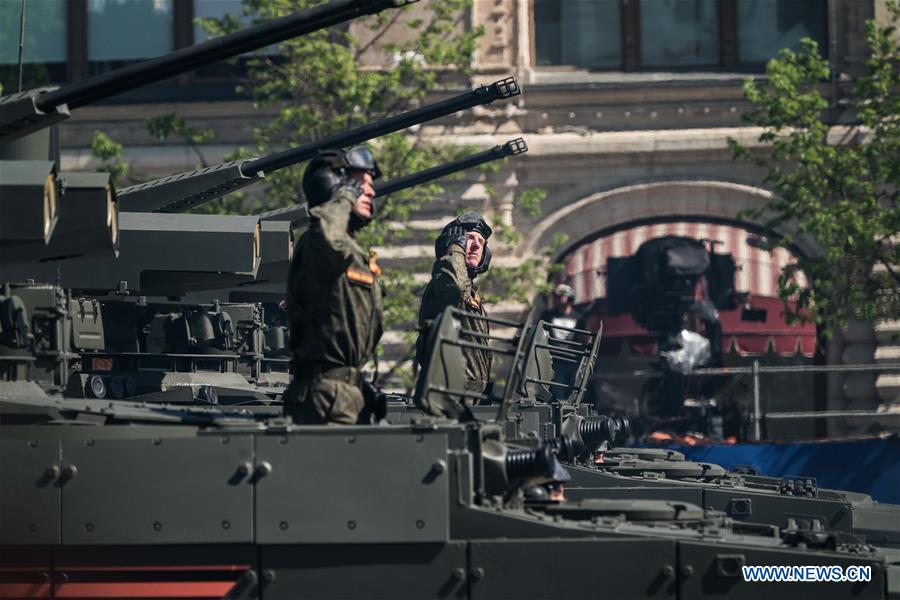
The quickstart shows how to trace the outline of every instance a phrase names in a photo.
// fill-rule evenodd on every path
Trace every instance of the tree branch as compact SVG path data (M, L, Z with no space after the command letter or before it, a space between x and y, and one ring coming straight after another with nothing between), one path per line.
M387 24L366 44L358 48L354 55L355 59L359 59L363 53L373 46L385 35L388 29L395 25L399 18L401 11L395 11L392 15Z
M895 285L900 286L900 277L891 267L890 263L883 257L879 257L879 262L885 267L887 271L891 276L895 283Z

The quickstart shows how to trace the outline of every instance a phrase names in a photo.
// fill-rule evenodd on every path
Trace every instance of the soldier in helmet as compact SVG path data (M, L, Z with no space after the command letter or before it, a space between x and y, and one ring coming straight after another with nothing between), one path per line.
M486 316L486 311L474 281L477 276L487 271L492 256L487 244L493 230L478 213L468 212L450 222L445 226L435 242L435 261L432 271L432 277L423 294L419 315L420 336L417 345L417 361L422 364L426 333L426 322L436 318L449 306L454 306L474 315ZM489 377L492 357L489 351L470 348L465 348L467 390L480 393L485 390ZM465 328L489 335L489 322L479 319L466 319ZM469 341L485 344L487 340L483 338L470 338Z
M553 289L552 296L552 303L550 307L542 313L541 319L551 324L559 327L572 328L576 328L579 319L574 307L575 293L572 287L564 283L560 283ZM571 340L573 337L573 332L560 329L550 329L550 335L556 339Z
M549 332L550 336L559 340L576 340L576 333L569 330L579 326L579 316L574 307L575 293L572 287L561 282L553 289L551 307L542 314L541 319L553 326ZM562 384L571 385L574 381L577 371L577 365L567 360L563 357L554 357L552 366L553 370L553 381ZM558 386L553 386L550 393L559 400L564 401L571 395L572 390Z
M302 185L309 206L310 226L297 243L288 279L288 307L293 373L293 380L284 395L284 410L295 422L307 424L355 424L371 412L379 412L375 405L378 399L371 385L363 380L360 369L371 359L382 332L382 292L378 280L380 273L373 254L362 249L356 239L357 232L371 222L375 212L373 182L381 173L371 153L363 146L346 151L326 151L311 160L304 174Z

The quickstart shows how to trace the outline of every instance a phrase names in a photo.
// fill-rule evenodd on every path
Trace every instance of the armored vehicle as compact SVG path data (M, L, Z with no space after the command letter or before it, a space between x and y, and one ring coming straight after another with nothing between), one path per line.
M78 223L106 222L97 235L101 243L113 229L115 252L86 253L77 240L85 241L86 225L73 231L64 242L55 239L45 244L15 242L0 264L0 280L53 282L84 297L88 303L100 298L107 344L84 355L76 376L65 385L68 396L118 399L157 392L155 401L170 401L177 390L181 401L271 404L280 388L288 383L285 326L273 322L266 326L262 307L216 303L217 291L230 285L243 297L258 296L252 286L274 286L282 298L293 246L291 223L273 218L173 214L221 196L227 192L261 179L264 172L304 161L323 149L364 140L462 110L520 94L515 79L507 79L297 148L260 158L224 164L115 191L105 182L110 212L80 214ZM387 183L386 194L501 157L528 150L521 138L502 146ZM235 331L231 315L237 313L244 329ZM179 307L172 303L172 298L187 298ZM152 81L152 74L145 74L142 81ZM3 163L18 173L16 164ZM153 74L162 70L151 64Z
M239 243L230 264L218 270L202 255L192 257L196 278L164 256L151 270L130 262L130 281L97 283L100 293L139 296L116 308L143 325L132 333L102 326L103 310L97 298L74 297L57 284L27 283L4 286L0 307L0 596L113 597L379 598L588 597L603 593L618 597L796 596L797 580L818 597L885 598L897 581L889 557L853 536L809 528L740 523L721 513L682 501L586 499L566 502L528 493L572 478L560 462L577 452L567 430L572 411L559 410L560 429L549 439L509 436L514 395L531 383L524 375L532 329L519 323L511 340L466 341L459 314L448 308L431 335L413 403L424 413L408 423L382 426L299 427L268 410L265 390L254 406L214 404L210 389L176 380L165 366L158 392L137 394L144 381L127 379L126 360L185 362L189 372L208 361L251 377L258 360L259 318L252 306L149 303L139 300L141 291L210 289L218 272L226 282L259 273L262 227L257 219L217 221ZM3 229L1 242L21 264L48 258L30 244L52 242L51 208L28 212L34 203L50 208L59 186L53 160L35 167L18 187L21 223ZM79 95L62 90L10 103L23 117L2 132L13 137L60 117L62 103L90 102L100 90L82 85ZM473 396L461 383L461 348L467 344L496 349L509 360L499 361L492 391ZM154 215L154 219L110 220L150 239L183 240L184 215ZM475 398L496 403L496 414L460 422L437 416L440 406L458 405L464 415ZM754 582L744 567L786 566L780 581ZM337 2L318 10L383 6L386 2ZM120 259L128 263L127 236L120 240ZM73 281L63 285L91 292ZM139 82L122 76L122 86ZM572 354L555 350L551 359Z
M574 499L593 498L633 498L679 500L722 512L735 521L762 523L780 527L798 526L859 535L871 543L900 549L900 506L875 502L865 494L819 488L814 479L806 477L778 478L761 476L748 466L731 473L715 464L688 461L676 451L650 448L613 448L631 438L627 420L613 419L597 414L582 402L588 377L592 371L600 335L581 330L566 329L567 336L551 335L557 327L539 320L533 328L521 358L522 384L518 391L519 401L512 410L516 425L508 430L512 438L530 440L547 439L562 434L571 438L574 448L560 454L572 477L566 484L567 496ZM569 377L559 378L560 371ZM574 361L574 368L565 368Z
M504 420L513 392L497 393L496 418L462 423L423 417L410 424L387 426L298 427L285 420L247 418L237 409L29 397L0 399L3 434L0 457L0 538L3 542L3 591L10 594L123 597L402 598L594 597L599 590L620 597L756 597L762 593L784 598L796 593L797 583L746 582L743 568L780 564L795 578L834 577L847 581L802 584L819 597L885 598L891 573L883 555L849 535L735 522L721 513L679 501L590 499L564 502L526 496L528 488L566 478L552 444L516 445L506 438ZM441 402L464 402L465 387L456 387L459 372L434 380L435 367L460 355L459 322L449 310L440 321L445 335L432 337L415 401L426 413ZM513 359L525 352L521 332L502 349ZM520 383L514 370L504 372L511 390Z
M259 307L247 306L183 308L147 306L142 297L127 298L131 291L168 297L255 278L259 273L262 249L270 255L269 268L289 264L292 245L291 229L283 223L262 223L255 217L205 217L198 215L144 215L130 212L119 215L120 199L107 174L60 172L57 124L73 109L194 68L368 14L409 3L404 0L341 0L268 22L62 88L39 88L0 98L0 280L20 283L5 290L6 321L0 346L8 379L37 380L53 392L64 390L73 397L120 398L158 390L168 399L177 391L207 402L241 395L241 401L270 402L273 395L250 384L263 374ZM111 331L104 331L102 311L115 311L117 315L104 321ZM120 305L95 300L106 295L124 303ZM238 330L218 331L215 326L232 327L234 313ZM42 359L27 356L30 350L41 353ZM278 359L266 362L278 372ZM233 344L235 357L225 357ZM163 326L165 308L171 318ZM164 373L166 367L181 373Z
M260 217L234 217L126 212L121 215L122 240L119 258L66 260L62 264L20 265L0 269L0 273L9 278L53 280L81 291L79 302L101 307L95 321L104 334L98 346L83 351L77 372L64 386L69 397L122 399L138 395L149 401L217 403L252 405L272 405L289 381L287 370L287 328L276 320L284 311L276 306L242 303L196 302L200 298L238 296L258 301L268 299L257 290L265 286L278 299L282 298L293 244L289 221L262 221ZM520 139L419 173L389 181L382 190L389 193L497 158L528 151L524 141ZM180 303L150 296L181 296ZM232 290L207 290L234 283Z

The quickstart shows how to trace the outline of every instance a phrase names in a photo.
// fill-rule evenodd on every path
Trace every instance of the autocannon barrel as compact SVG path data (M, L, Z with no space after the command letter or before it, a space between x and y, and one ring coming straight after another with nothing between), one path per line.
M176 175L118 190L122 212L180 212L222 196L261 179L265 173L296 164L310 159L323 150L345 147L463 110L521 94L516 79L510 77L453 97L346 131L328 136L317 142L254 159L231 162Z
M609 417L604 415L585 417L573 414L565 419L562 426L562 435L554 438L545 439L545 443L554 450L561 460L569 461L586 452L591 452L603 443L607 443L610 448L627 441L631 434L630 424L627 418Z
M36 106L44 112L63 104L76 108L123 92L138 86L146 85L193 69L197 67L232 57L361 16L376 13L388 8L404 5L416 0L334 0L329 3L223 36L159 57L144 61L43 94L36 99Z
M496 100L512 97L520 94L519 86L515 78L510 77L487 86L481 86L471 91L388 118L340 133L330 135L315 143L284 151L251 161L242 165L242 173L268 172L310 159L323 150L349 146L438 118L477 106L491 103Z
M440 165L403 177L397 178L375 185L376 196L383 196L428 182L464 170L475 167L494 160L527 152L528 148L523 138L519 138L502 145L498 145L488 150L478 153L444 164Z

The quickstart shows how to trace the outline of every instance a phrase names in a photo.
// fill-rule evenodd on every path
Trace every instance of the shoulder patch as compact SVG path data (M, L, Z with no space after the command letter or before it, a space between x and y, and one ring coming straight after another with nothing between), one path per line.
M371 287L375 282L375 277L373 274L360 270L355 269L352 267L348 267L345 273L347 278L350 282Z

